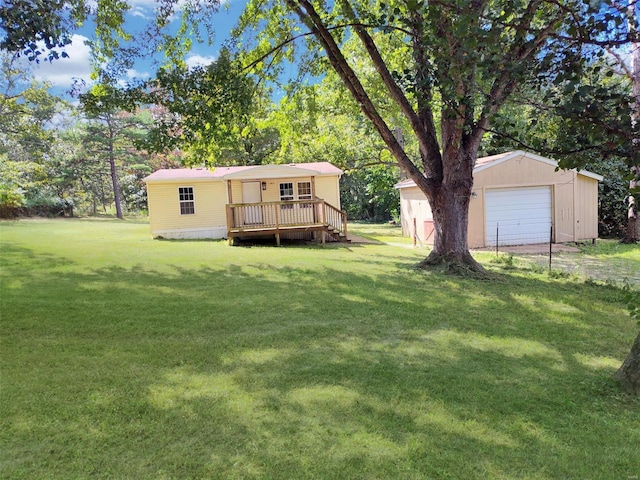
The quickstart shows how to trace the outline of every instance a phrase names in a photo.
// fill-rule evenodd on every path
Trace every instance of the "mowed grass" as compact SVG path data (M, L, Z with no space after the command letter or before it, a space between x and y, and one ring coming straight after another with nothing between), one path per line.
M426 251L391 245L229 247L224 241L153 241L145 222L71 220L1 222L0 477L10 479L171 479L630 479L640 475L640 402L621 394L611 377L627 353L639 327L626 313L621 291L615 287L500 266L480 257L497 274L494 281L473 281L411 269Z

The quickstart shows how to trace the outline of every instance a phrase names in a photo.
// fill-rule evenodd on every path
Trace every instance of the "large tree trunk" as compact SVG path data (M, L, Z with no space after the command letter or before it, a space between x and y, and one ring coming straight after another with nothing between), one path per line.
M633 178L630 181L629 189L631 193L628 198L628 210L627 227L623 241L623 243L637 243L640 239L640 222L638 218L638 199L632 192L639 186L639 182L635 179L640 178L640 167L632 167L631 170ZM633 148L640 152L640 146L636 140ZM640 75L638 80L638 84L639 96L640 94ZM640 59L638 62L640 67Z
M444 171L444 179L439 187L425 191L429 200L434 222L434 241L433 250L427 258L418 264L419 269L438 266L449 272L463 274L486 273L483 267L474 260L469 251L468 240L468 229L469 207L473 184L472 172L475 154L459 152L454 161L449 161Z
M640 333L636 338L628 355L624 362L614 376L628 392L635 394L640 394Z
M117 175L117 171L115 163L115 159L113 155L110 155L109 161L110 167L111 178L114 196L114 200L116 209L116 215L118 219L123 219L123 214L121 206L121 201L119 189L119 185Z
M468 222L469 200L472 189L465 187L455 188L443 186L430 201L434 223L434 242L433 249L428 257L417 265L421 269L440 265L444 270L455 273L484 272L482 267L474 260L469 251L467 234L468 230Z

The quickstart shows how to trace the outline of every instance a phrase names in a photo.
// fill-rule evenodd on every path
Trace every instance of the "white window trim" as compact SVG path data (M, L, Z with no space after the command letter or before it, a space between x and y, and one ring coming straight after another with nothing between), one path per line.
M312 182L310 181L301 181L297 183L296 187L297 193L297 200L302 201L310 201L313 199ZM309 194L300 194L300 187L301 183L308 187ZM310 203L306 203L304 204L300 204L300 208L311 208L313 205Z
M295 185L293 181L287 182L279 182L279 202L291 202L295 201ZM283 198L282 192L283 188L281 187L284 185L290 185L291 195L287 195L284 197L291 197L289 198ZM290 210L294 208L293 204L285 204L280 206L280 210Z
M297 182L297 192L298 194L297 199L300 200L312 200L312 186L310 181L300 181L302 182ZM301 195L300 192L300 184L304 184L308 185L309 189L309 193Z
M178 186L178 211L181 216L188 215L196 215L195 198L195 188L192 186ZM191 194L193 198L192 200L182 200L180 190L183 189L191 189ZM182 213L182 205L188 203L193 203L193 213Z

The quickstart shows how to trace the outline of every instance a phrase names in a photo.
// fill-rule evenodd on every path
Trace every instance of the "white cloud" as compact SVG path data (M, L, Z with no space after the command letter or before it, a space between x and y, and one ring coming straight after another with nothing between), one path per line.
M216 60L216 57L212 56L202 56L197 54L193 54L188 57L185 61L189 68L193 68L197 66L205 66L210 64Z
M89 83L91 74L90 47L84 43L89 39L81 35L73 34L71 43L65 47L64 51L68 54L68 58L59 58L51 62L43 61L34 66L34 75L37 80L47 80L57 87L71 88L75 78L79 78L84 80Z
M127 79L131 80L138 79L140 80L149 78L150 77L150 73L145 71L144 72L140 72L134 69L128 69L126 73Z
M126 73L126 78L118 80L117 83L119 86L125 88L129 86L131 81L139 80L143 80L148 78L151 76L149 72L140 72L134 69L128 69Z
M138 17L141 18L145 20L149 20L151 18L150 16L144 8L138 7L134 7L127 13L134 17Z

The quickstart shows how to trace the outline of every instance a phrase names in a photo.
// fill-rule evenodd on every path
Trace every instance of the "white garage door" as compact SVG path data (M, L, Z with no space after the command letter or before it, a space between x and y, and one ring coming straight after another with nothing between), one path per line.
M495 189L487 190L485 194L486 240L488 246L495 246L497 241L498 245L515 245L544 243L549 242L552 217L551 213L552 207L551 186L544 187Z

